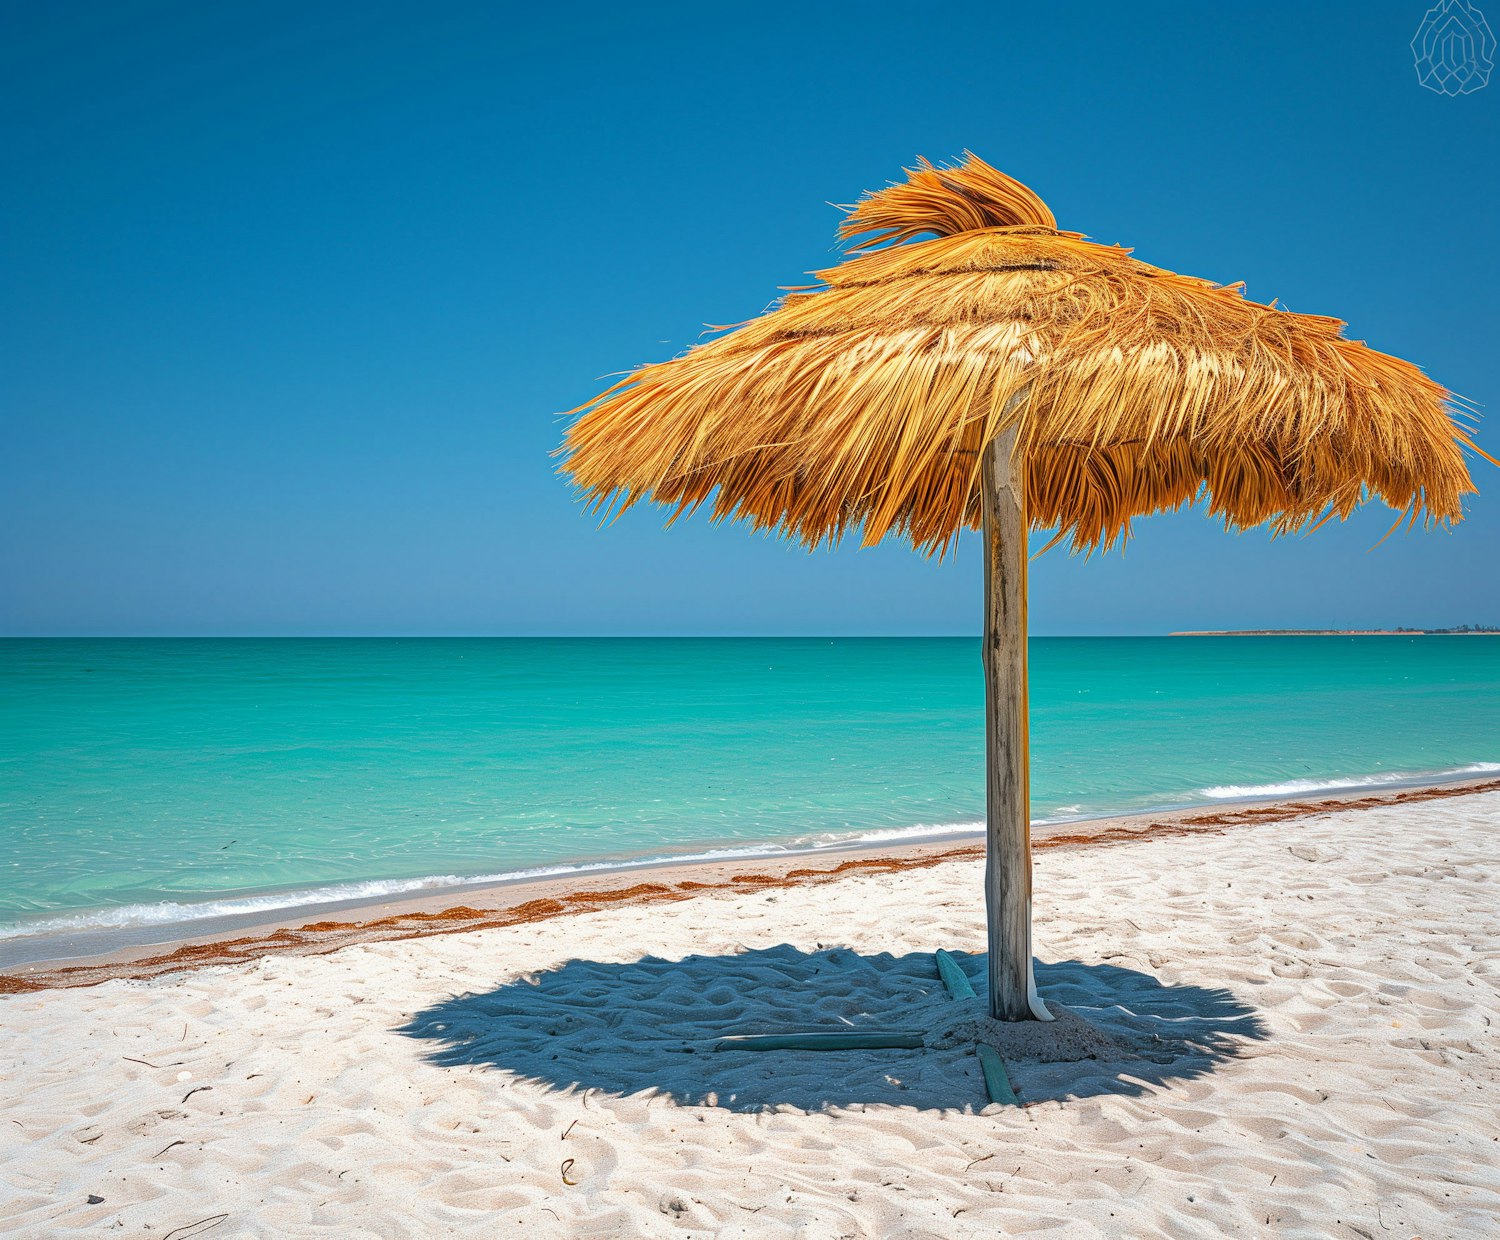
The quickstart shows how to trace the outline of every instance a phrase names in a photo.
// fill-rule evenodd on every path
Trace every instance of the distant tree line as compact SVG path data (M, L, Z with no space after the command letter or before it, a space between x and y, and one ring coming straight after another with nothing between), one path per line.
M1439 635L1448 634L1500 633L1500 626L1492 625L1483 625L1466 624L1458 626L1443 628L1414 628L1402 626L1397 628L1396 632Z

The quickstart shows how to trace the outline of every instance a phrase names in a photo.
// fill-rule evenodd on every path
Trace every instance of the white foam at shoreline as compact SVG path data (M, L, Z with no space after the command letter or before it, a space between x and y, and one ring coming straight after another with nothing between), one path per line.
M312 910L341 903L571 875L626 871L668 865L769 857L889 843L913 843L983 833L984 823L978 820L803 836L783 842L762 842L689 853L533 867L487 874L422 876L414 878L370 880L199 902L164 901L86 910L28 921L0 924L0 942L35 936L158 926L300 909ZM1500 771L1500 762L1479 762L1443 771L1423 773L1395 772L1322 780L1293 780L1267 785L1227 785L1202 788L1186 799L1239 800L1405 783L1414 784ZM1033 819L1033 826L1062 823L1100 816L1102 811L1075 813L1079 806L1060 806L1054 816ZM1120 814L1143 812L1138 806L1107 811Z
M0 924L0 941L22 937L73 932L115 930L307 908L448 889L463 888L588 873L625 871L668 865L768 857L887 842L919 842L925 839L982 832L982 822L965 822L798 838L784 843L767 842L712 849L701 852L533 867L487 874L426 876L408 879L372 880L258 895L190 903L165 901L95 909L25 922Z
M833 847L894 842L910 842L951 836L983 833L984 821L976 821L897 828L874 829L856 833L829 833L790 843L784 851L792 852L809 851Z
M1478 762L1461 767L1430 773L1394 772L1326 779L1297 779L1262 785L1227 785L1206 787L1199 790L1200 795L1214 799L1243 799L1303 794L1311 792L1345 790L1404 783L1411 784L1464 775L1500 772L1500 763Z

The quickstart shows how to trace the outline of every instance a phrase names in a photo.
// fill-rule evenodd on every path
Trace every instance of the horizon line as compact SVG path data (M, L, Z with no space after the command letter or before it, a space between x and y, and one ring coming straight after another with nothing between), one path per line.
M301 632L66 632L0 633L0 641L151 640L591 640L978 640L983 634L976 632L772 632L655 632L633 633L570 632ZM1369 636L1500 635L1500 628L1472 624L1465 630L1460 625L1441 628L1410 627L1201 629L1140 632L1031 632L1028 637L1081 639L1160 638L1245 636Z

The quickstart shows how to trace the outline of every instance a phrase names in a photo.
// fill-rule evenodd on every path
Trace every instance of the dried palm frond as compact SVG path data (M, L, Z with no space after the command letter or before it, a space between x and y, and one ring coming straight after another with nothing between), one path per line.
M963 528L980 526L979 467L985 445L1014 421L1025 463L1030 522L1085 550L1126 540L1133 517L1186 505L1205 492L1210 512L1237 529L1267 524L1278 534L1315 526L1374 496L1413 521L1457 522L1472 484L1462 451L1475 445L1455 419L1449 394L1413 365L1342 337L1342 322L1246 301L1239 285L1224 287L1140 263L1126 251L1062 231L1037 195L971 155L957 169L921 164L905 181L862 199L843 224L845 237L874 232L880 248L858 251L766 314L666 362L643 366L588 404L566 434L564 470L597 506L618 511L646 497L685 512L710 502L715 518L741 517L816 545L858 528L868 545L895 529L925 552L944 550Z

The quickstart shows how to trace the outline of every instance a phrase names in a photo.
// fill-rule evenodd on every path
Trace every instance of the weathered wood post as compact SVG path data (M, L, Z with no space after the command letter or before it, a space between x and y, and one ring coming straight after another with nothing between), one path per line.
M987 829L986 890L990 1014L998 1020L1053 1019L1034 991L1031 942L1031 877L1027 655L1027 592L1028 530L1023 461L1016 449L1019 427L1014 423L997 435L986 450L981 474L985 557L985 617L983 654L986 700ZM1024 391L1011 399L1009 412L1025 399Z

